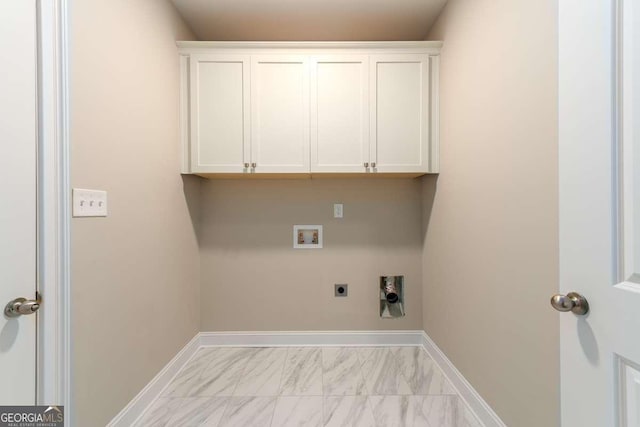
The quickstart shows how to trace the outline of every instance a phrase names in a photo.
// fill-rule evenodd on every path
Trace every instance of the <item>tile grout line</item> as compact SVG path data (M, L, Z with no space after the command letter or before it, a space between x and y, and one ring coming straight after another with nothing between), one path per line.
M319 348L320 354L320 359L321 379L321 388L322 394L324 397L325 393L325 353L323 348Z
M231 401L235 396L233 395L243 375L247 365L251 357L249 357L246 363L244 367L243 365L242 371L239 377L238 381L234 387L233 392L232 390L231 395L227 396L227 403L225 407L225 409L220 419L217 424L218 427L221 426L225 419L225 416L231 405Z
M377 426L378 424L372 404L370 400L371 395L372 395L365 378L359 353L357 347L355 350L356 355L356 359L358 363L358 371L360 375L360 378L363 382L364 388L367 393L365 396L365 404L369 410L375 425Z
M231 398L229 397L224 397L225 401L224 406L224 408L220 417L218 421L215 425L214 427L219 427L221 424L224 418L224 416L230 403Z
M321 410L321 425L324 426L325 422L325 414L324 410L325 406L325 389L324 384L325 376L324 361L325 353L323 348L320 348L321 358L321 377L322 387Z
M429 427L431 427L431 423L429 422L429 418L428 414L424 410L424 403L428 396L436 396L438 395L433 395L426 393L428 394L414 395L420 397L420 412L424 418L427 423ZM439 370L434 361L421 346L416 346L420 355L423 359L427 357L431 363L432 370ZM445 381L450 381L444 375L443 373L443 377ZM441 393L440 396L444 396ZM457 397L457 392L456 395Z
M362 380L364 384L364 388L367 393L367 395L371 395L371 390L369 390L369 387L363 372L362 367L363 364L359 353L359 348L355 348L356 358L358 362L358 370L360 374L361 380Z
M420 403L419 410L425 419L429 427L431 427L428 417L424 410L424 405L425 399L428 395L418 395L415 390L411 389L411 383L407 380L406 376L403 371L402 366L399 366L400 374L403 378L409 387L411 392L412 392L411 396L415 396L420 398ZM415 347L418 349L419 356L424 358L425 354L423 350L419 347ZM417 359L415 361L416 368L420 365ZM432 367L437 369L434 363ZM399 353L402 350L398 350Z
M399 361L400 357L404 357L401 353L397 359L398 359L397 361L395 357L394 358L395 362L396 361L398 370L399 374L404 381L405 381L411 392L411 395L416 395L416 390L413 389L410 381L404 373L403 365L399 363ZM418 363L416 359L416 364L415 362L416 367L418 367ZM402 352L398 349L398 353ZM392 352L392 357L396 355L393 354Z
M181 401L180 405L176 408L174 414L172 414L168 417L166 422L164 425L166 427L176 413L178 413L182 407L186 405L187 401L186 403L187 398L183 397L178 397L173 399L180 399Z
M285 356L283 362L282 370L279 382L277 391L276 392L276 396L280 397L282 390L282 384L285 373L285 370L287 366L287 362L289 354L290 348L286 348L285 352Z
M257 355L258 351L252 348L253 352L250 357L248 357L244 365L237 381L231 393L230 397L235 397L235 390L236 392L238 386L244 377L245 372L248 365L252 358Z
M286 348L285 355L282 368L279 382L277 391L276 392L275 403L271 418L269 425L269 426L273 426L273 421L275 417L275 412L278 404L280 400L280 392L282 384L282 379L283 379L289 352L289 348Z
M205 363L203 363L204 367L202 369L198 370L198 375L196 376L197 380L201 380L205 372L207 372L209 367L215 363L216 361L213 357L212 359ZM191 394L192 390L191 387L186 393L186 397L185 395L179 396L178 397L194 398L203 397L213 397L211 396L201 396L197 394ZM206 360L209 356L203 356Z

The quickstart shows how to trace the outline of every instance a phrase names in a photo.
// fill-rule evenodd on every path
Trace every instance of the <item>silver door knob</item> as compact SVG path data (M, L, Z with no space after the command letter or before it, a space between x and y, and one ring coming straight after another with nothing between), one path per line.
M32 314L39 310L40 306L40 300L28 300L25 298L16 298L8 303L5 307L4 313L6 317L13 318L18 317L22 315L27 315Z
M555 309L562 312L566 312L570 311L577 315L585 315L589 310L589 305L587 300L581 295L575 292L571 292L566 295L558 294L551 296L551 306Z

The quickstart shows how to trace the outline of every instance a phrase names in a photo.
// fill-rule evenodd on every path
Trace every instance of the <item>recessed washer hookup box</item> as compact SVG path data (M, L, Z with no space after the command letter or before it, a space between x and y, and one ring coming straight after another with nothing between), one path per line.
M396 276L380 276L379 286L380 300L380 317L385 318L397 318L405 316L404 305L404 276L400 275Z

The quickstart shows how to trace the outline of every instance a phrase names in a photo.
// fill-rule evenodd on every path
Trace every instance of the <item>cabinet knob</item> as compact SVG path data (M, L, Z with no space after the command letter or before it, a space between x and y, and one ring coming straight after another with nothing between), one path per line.
M375 168L376 166L376 162L372 162L371 165L372 168Z
M247 168L248 169L250 165L249 163L244 163L244 168Z
M253 162L255 163L251 163L251 167L255 169L257 165L257 163Z
M369 163L367 162L365 162L364 165L365 168L368 168L369 167Z

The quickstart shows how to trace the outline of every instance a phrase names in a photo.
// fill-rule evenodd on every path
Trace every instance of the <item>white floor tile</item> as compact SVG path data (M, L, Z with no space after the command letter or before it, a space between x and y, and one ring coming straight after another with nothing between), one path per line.
M278 393L282 376L287 353L287 348L258 348L254 353L249 360L243 372L242 377L237 385L233 394L236 396L276 396Z
M275 397L231 397L218 427L270 427L277 398Z
M359 348L358 352L362 373L367 387L368 395L407 395L412 394L409 386L400 371L400 364L396 358L388 348Z
M324 427L374 427L376 426L371 409L366 396L349 396L335 397L332 396L324 398Z
M296 396L309 395L322 396L322 373L321 352L321 348L304 348L289 348L281 382L280 394L284 396Z
M226 408L228 398L224 397L218 397L208 398L182 398L182 404L175 412L168 421L167 426L174 427L189 427L212 426L217 426Z
M216 348L194 364L199 368L189 367L180 372L174 381L165 392L165 396L176 397L198 397L231 396L241 378L245 366L256 349L252 348Z
M323 398L320 396L280 396L277 401L271 426L278 427L321 427L323 423L323 417L322 413L323 405Z
M373 412L374 418L378 426L383 427L431 427L428 422L422 410L422 396L369 396L369 402Z
M191 360L184 366L173 381L165 391L163 396L170 397L170 396L179 397L188 395L189 389L198 379L202 374L205 369L210 363L214 355L219 349L213 348L199 349Z
M325 396L356 395L361 395L366 394L366 389L364 379L361 372L358 356L355 348L326 347L322 349L323 379L323 392Z
M448 395L440 396L423 396L422 410L429 423L433 427L481 427L481 424L478 422L464 403L458 396Z
M378 427L483 427L471 411L457 395L441 371L420 347L231 348L202 348L179 373L160 398L154 402L134 426L141 427L285 427L294 426L317 427L321 426Z
M402 374L407 381L411 390L412 394L421 395L452 395L456 394L455 390L435 363L420 347L397 347L389 349L399 364Z
M136 427L163 427L168 425L168 421L175 412L182 404L182 399L178 398L159 398L147 409L140 420L133 425Z

